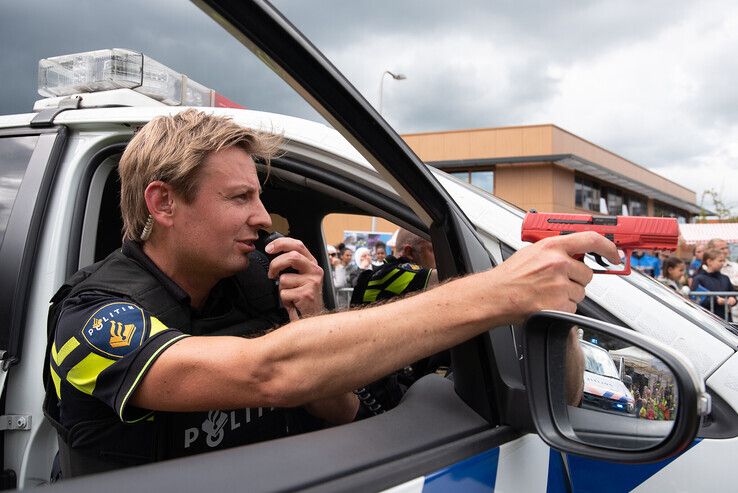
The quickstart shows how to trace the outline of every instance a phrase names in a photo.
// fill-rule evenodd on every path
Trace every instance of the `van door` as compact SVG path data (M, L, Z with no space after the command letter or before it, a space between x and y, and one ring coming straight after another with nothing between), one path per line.
M67 133L65 126L51 129L12 129L0 131L0 379L0 392L4 392L9 369L20 362L31 277L35 266L38 238L43 221L51 188ZM15 434L13 441L27 442L34 424L28 411L28 403L14 402L6 407L4 397L0 423L1 437L3 444L2 453L8 450L7 433L25 433L25 437L19 440ZM0 481L0 489L15 487L16 464L7 464L3 455L3 472ZM16 447L7 455L18 461L23 448ZM40 377L37 382L41 385Z

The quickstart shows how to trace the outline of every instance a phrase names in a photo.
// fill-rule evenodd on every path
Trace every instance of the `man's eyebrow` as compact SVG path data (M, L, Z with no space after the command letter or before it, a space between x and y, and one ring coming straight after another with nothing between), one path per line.
M226 191L228 194L251 193L255 192L259 194L263 192L261 185L257 187L250 185L235 185L230 187L226 187Z

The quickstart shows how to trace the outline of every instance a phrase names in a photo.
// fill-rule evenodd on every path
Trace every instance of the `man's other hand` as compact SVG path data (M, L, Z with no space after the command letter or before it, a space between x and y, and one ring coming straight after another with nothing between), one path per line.
M281 237L268 244L266 248L266 253L277 256L270 262L268 273L269 278L275 279L279 278L280 297L289 314L291 320L296 320L302 316L314 315L323 312L322 286L323 282L323 269L319 266L317 261L301 241L293 238ZM281 273L291 267L296 273Z

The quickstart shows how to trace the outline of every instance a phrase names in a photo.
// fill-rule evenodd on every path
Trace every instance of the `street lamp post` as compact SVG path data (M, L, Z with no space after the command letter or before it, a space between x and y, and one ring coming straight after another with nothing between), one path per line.
M383 83L386 75L388 75L395 80L404 80L408 77L401 73L396 74L386 69L382 74L380 81L378 103L377 109L381 117L382 114L383 104ZM376 231L376 217L372 216L371 221L371 231L374 232Z
M406 76L400 73L396 74L386 69L382 74L380 81L379 91L378 106L378 111L380 115L382 114L383 104L383 83L385 79L385 75L389 75L395 80L405 80Z

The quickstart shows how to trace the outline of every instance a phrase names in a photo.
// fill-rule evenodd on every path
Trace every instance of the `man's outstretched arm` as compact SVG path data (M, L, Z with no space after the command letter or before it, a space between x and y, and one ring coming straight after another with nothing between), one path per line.
M584 287L592 279L592 270L571 256L594 251L617 265L619 258L615 245L597 233L587 232L547 239L521 250L494 269L458 279L396 303L298 320L258 339L244 339L229 337L187 337L167 348L153 364L134 394L132 404L148 409L177 411L266 406L291 407L346 393L421 358L456 345L496 326L522 322L529 315L544 308L573 312L584 297Z

